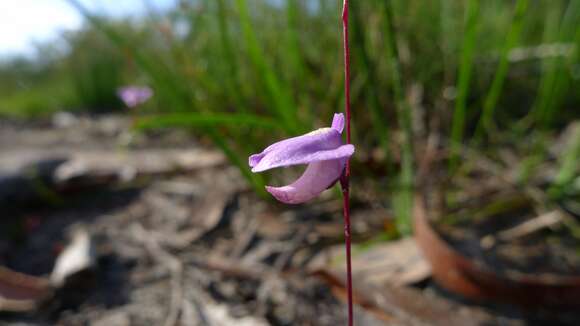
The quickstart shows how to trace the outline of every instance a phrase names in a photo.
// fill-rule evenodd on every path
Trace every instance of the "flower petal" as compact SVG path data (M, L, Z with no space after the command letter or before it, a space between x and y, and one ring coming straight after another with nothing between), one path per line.
M336 182L341 175L345 165L346 159L336 159L332 160L319 161L309 164L302 176L290 185L279 187L266 186L266 190L272 194L276 199L284 203L291 204L298 204L303 203L312 199L331 186Z
M259 172L278 167L310 163L323 160L335 159L352 155L354 148L352 145L341 149L342 142L340 133L336 130L331 128L323 128L301 136L288 139L274 144L265 149L262 153L252 155L249 159L249 164L252 168L252 172Z
M345 118L343 114L341 113L334 114L334 115L332 123L331 128L337 130L340 134L343 131L345 123Z
M148 87L126 86L127 87L122 87L118 89L117 94L128 107L134 107L145 102L153 95L153 91Z
M312 150L304 149L299 149L292 151L271 152L265 155L259 163L252 168L252 172L259 172L278 167L312 163L320 161L338 159L349 157L354 153L354 146L350 144L348 145L343 145L333 149Z

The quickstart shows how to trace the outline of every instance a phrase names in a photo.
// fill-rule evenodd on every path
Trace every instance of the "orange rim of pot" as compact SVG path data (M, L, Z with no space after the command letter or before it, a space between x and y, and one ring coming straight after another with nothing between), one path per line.
M580 276L575 276L552 274L534 274L514 272L500 273L490 267L467 256L454 249L432 226L429 221L425 196L418 195L415 199L414 212L414 234L417 242L424 256L431 265L434 280L440 285L447 290L473 300L501 302L533 307L543 306L554 307L580 307Z

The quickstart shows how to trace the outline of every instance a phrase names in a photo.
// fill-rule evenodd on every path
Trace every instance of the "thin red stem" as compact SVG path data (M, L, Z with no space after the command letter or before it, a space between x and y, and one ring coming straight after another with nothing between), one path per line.
M350 160L347 160L345 170L341 179L341 183L343 195L344 228L345 238L347 283L348 305L348 326L353 326L353 305L352 282L351 259L351 238L349 192L350 166ZM349 11L348 0L344 0L342 16L343 28L344 59L345 85L345 101L346 123L346 133L347 143L351 144L351 132L350 123L351 119L350 104L350 57L348 29L348 21Z

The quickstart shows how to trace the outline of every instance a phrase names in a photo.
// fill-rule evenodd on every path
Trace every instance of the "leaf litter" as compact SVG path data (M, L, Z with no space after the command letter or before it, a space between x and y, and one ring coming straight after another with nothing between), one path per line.
M47 148L55 147L60 157L91 157L91 164L75 171L75 177L61 180L84 180L72 188L47 186L60 201L46 203L44 196L28 197L35 205L1 206L0 263L8 268L6 273L0 273L0 320L9 325L232 325L337 325L346 323L344 273L335 262L344 258L336 245L342 242L343 230L339 202L330 196L311 205L289 209L260 200L247 188L237 170L224 164L211 148L183 141L183 137L169 134L150 140L143 136L119 156L118 143L128 122L122 118L107 117L106 123L94 118L83 118L83 126L54 128L38 125L2 129L1 151L31 153L0 161L1 173L14 175L24 163L52 157ZM518 311L470 304L445 293L432 282L428 268L410 238L396 242L383 242L355 252L355 323L362 325L460 325L502 322L507 325L525 325L525 314ZM393 220L388 210L355 199L353 207L353 236L359 242L371 239L381 233ZM101 183L103 174L116 175L127 165L132 165L135 172L131 178L115 177ZM193 149L196 159L174 159L177 154L159 155L160 150L168 154ZM11 286L18 295L13 299L5 289ZM108 163L100 166L95 161L108 156ZM156 157L160 163L148 164L148 157ZM122 157L118 164L111 157ZM51 272L53 281L52 286L48 281ZM131 156L136 149L142 154Z

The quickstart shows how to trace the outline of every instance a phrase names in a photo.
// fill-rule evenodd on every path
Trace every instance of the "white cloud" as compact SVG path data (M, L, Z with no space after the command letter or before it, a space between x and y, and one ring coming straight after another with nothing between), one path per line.
M4 54L29 52L32 48L32 41L52 39L57 36L60 30L77 28L82 24L82 19L74 9L64 1L56 0L1 0L0 5L0 53Z

